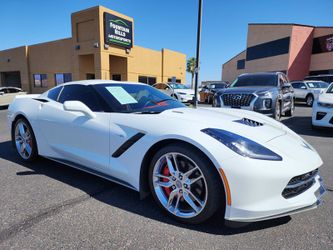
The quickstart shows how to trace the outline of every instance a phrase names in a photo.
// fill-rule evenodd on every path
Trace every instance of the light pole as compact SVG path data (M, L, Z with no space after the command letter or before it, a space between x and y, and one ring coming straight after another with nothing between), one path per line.
M194 92L195 90L194 97L194 108L197 108L198 102L198 83L199 73L200 67L199 69L200 55L200 51L201 33L202 13L202 6L203 0L199 0L198 18L197 37L196 59L195 76L195 87Z

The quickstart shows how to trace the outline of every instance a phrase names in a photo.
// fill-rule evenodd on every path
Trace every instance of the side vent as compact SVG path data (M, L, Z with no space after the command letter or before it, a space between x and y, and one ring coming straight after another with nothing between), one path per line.
M233 121L239 123L252 127L259 127L264 125L264 124L247 118L243 118L239 120L238 120Z

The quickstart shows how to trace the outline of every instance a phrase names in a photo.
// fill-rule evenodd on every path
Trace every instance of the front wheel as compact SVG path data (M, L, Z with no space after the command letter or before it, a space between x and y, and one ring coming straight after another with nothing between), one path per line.
M277 101L275 106L274 115L274 119L278 121L280 121L281 117L281 105L279 101Z
M25 161L32 161L36 159L38 155L37 149L37 145L35 137L32 129L29 123L26 119L22 118L19 118L15 123L13 133L13 140L16 150L16 151L21 158Z
M291 117L293 116L295 108L294 100L292 99L290 107L290 110L286 111L285 114L286 116Z
M182 222L194 224L203 222L210 218L225 202L222 186L222 182L215 168L209 164L204 155L199 151L185 144L176 143L167 146L159 150L153 158L150 166L149 177L149 183L151 191L155 200L159 205L163 209L170 215L176 219ZM220 213L224 213L223 208Z

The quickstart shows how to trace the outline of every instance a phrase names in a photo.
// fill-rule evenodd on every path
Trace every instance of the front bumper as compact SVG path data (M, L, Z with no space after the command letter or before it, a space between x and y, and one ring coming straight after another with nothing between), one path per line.
M322 179L318 174L315 179L315 184L309 189L303 193L298 196L302 197L295 197L288 200L288 205L279 207L269 210L256 210L258 211L231 208L230 206L227 207L225 219L227 220L241 222L252 222L272 219L286 216L302 212L311 210L317 208L321 203L321 199L324 194L326 190L323 184Z
M275 161L257 160L239 156L222 161L218 160L225 174L230 189L231 205L226 206L225 217L226 220L242 222L250 222L270 219L292 214L311 209L317 207L320 202L321 197L325 191L320 175L316 170L322 165L322 160L316 151L297 136L288 134L267 141L264 145L282 157L282 161ZM292 181L297 177L302 176L315 171L317 172L312 176L313 183L307 188L299 192L294 196L286 197L284 191L290 189Z
M333 128L333 108L330 108L318 106L318 104L314 104L316 105L313 107L312 119L312 123L314 126L318 126L323 127ZM317 113L325 113L325 116L322 118L317 120Z

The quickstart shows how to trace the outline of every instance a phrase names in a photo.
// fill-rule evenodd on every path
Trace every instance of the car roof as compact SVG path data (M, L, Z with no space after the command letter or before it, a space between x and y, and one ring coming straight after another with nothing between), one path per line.
M135 82L120 81L104 80L82 80L80 81L74 81L68 82L58 85L59 86L63 86L76 84L83 85L90 85L107 84L132 84L143 85L147 85L147 84Z
M256 75L272 75L285 74L282 72L256 72L252 73L245 73L238 76Z

